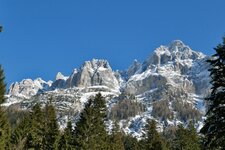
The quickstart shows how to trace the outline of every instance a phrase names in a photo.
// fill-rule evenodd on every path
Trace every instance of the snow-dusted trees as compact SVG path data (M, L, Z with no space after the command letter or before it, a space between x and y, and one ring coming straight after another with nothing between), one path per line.
M128 119L130 117L135 117L133 116L140 114L138 113L144 112L146 108L145 105L144 105L136 100L134 95L131 95L122 93L118 98L118 100L116 104L112 106L111 111L109 113L109 118L113 120L117 120Z

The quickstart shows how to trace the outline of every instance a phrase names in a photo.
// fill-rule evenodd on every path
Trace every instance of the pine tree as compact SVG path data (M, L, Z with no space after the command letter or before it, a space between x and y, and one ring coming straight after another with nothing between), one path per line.
M68 149L68 145L66 144L68 144L65 137L65 134L62 134L60 138L57 142L57 149L60 150L67 150Z
M30 131L31 123L30 116L29 114L25 116L21 122L17 125L12 134L11 139L13 145L14 145L13 149L19 150L23 150L28 148L29 147L28 143L28 139Z
M91 141L94 140L92 136L92 132L95 128L93 124L94 120L93 117L90 117L93 115L93 111L92 102L90 99L85 105L85 107L81 114L80 115L80 119L76 124L76 131L75 129L76 134L75 141L77 149L90 149L92 147L92 143L94 146L95 142L96 141Z
M43 144L43 149L53 150L56 145L56 141L59 135L59 129L56 116L56 112L54 106L51 104L47 104L45 107L44 115L45 113L44 130L43 142L42 146Z
M105 102L103 98L100 93L95 96L94 100L89 100L86 104L84 109L80 115L80 120L77 122L76 127L76 148L79 149L90 149L95 150L104 149L108 149L108 136L105 127L104 120L106 117L106 109Z
M67 150L71 150L75 147L74 142L74 133L71 121L70 120L67 124L67 126L64 131L66 142L68 146L67 145Z
M6 85L4 81L5 80L4 71L2 68L1 64L0 67L0 104L4 103L5 99L6 87Z
M5 112L1 106L0 108L0 150L5 150L10 149L10 132L11 134L9 123L6 117Z
M75 149L74 138L74 132L73 130L71 121L70 120L67 124L67 126L64 131L60 138L59 142L58 143L58 149L61 150L71 150Z
M190 140L190 149L200 150L201 148L200 142L200 138L195 127L194 128L194 123L192 122L191 121L188 125L187 129L188 131L188 136Z
M172 145L173 148L172 149L178 150L182 150L186 148L187 146L186 142L187 143L189 143L185 141L188 141L187 136L187 130L185 130L185 128L181 125L179 125L175 135L175 138Z
M207 118L203 127L200 132L205 135L205 139L204 144L206 148L213 149L224 149L225 147L225 94L225 36L223 39L223 43L218 45L215 49L216 53L207 61L210 63L210 67L209 72L210 72L211 82L212 86L210 95L206 100L208 103L208 109L206 115Z
M173 149L180 150L200 150L200 143L199 138L193 124L191 123L190 122L187 129L186 129L181 125L179 125L177 130L176 132L176 136L173 143Z
M9 149L10 147L10 128L9 123L6 117L5 111L3 107L1 105L5 100L5 97L4 97L6 90L6 84L4 83L5 75L4 77L4 72L0 64L0 150L1 149Z
M110 140L111 144L111 148L109 149L114 150L124 150L123 137L122 133L120 131L119 126L117 122L115 122L113 127L111 136Z
M145 146L145 142L143 141L140 143L143 145L139 145L139 143L137 139L138 138L133 137L130 135L124 135L124 146L125 150L142 150L146 147L143 146ZM142 146L144 147L141 147Z
M105 100L104 99L100 93L98 93L95 97L93 103L94 112L94 116L93 117L95 118L93 124L94 122L95 130L95 136L99 138L98 142L97 149L107 149L109 148L109 144L108 139L109 141L109 135L107 133L105 123L107 115L106 112L107 109L106 108Z
M40 106L40 104L34 104L36 105L32 108L31 117L31 126L30 133L28 137L28 142L29 148L33 148L38 150L39 149L43 149L43 139L45 130L44 125L44 114Z
M26 123L30 125L29 133L27 135L27 142L26 144L28 148L31 148L39 150L39 149L43 149L54 150L57 145L57 143L56 142L59 137L59 129L56 117L56 114L54 106L50 104L46 104L45 108L43 110L40 105L41 104L35 104L33 108L32 109L30 116L30 123Z
M153 120L150 121L149 119L148 122L146 129L147 131L147 137L145 142L146 144L146 149L149 150L165 150L167 149L165 141L163 139L157 131L156 128L156 122Z

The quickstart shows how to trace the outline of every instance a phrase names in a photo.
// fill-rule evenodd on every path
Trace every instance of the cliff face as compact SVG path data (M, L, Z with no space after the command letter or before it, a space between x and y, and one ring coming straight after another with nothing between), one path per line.
M12 84L11 85L9 89L8 95L22 97L26 98L30 98L30 97L35 95L39 92L40 93L46 91L51 87L52 83L52 81L48 81L48 82L45 81L40 78L38 78L34 80L30 79L25 79L20 82L16 82Z
M112 89L119 89L119 84L109 64L106 60L97 60L93 59L92 61L86 61L80 69L72 73L66 82L66 86L67 88L72 87L81 87L100 86L106 86Z
M180 41L174 41L168 46L161 46L155 50L153 54L147 59L145 61L134 74L129 79L126 84L125 91L136 95L141 94L150 90L161 87L167 85L178 88L183 90L187 93L195 93L199 95L205 94L204 88L208 88L209 74L207 70L208 66L205 61L207 59L205 55L199 52L195 52L185 45Z

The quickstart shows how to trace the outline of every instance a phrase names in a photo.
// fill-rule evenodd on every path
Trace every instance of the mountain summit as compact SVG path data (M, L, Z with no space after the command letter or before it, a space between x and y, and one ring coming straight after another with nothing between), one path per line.
M94 59L91 61L85 61L85 62L81 68L75 72L72 73L68 79L66 83L66 87L81 87L100 86L106 86L113 89L117 89L118 91L119 85L119 84L107 60L100 60Z

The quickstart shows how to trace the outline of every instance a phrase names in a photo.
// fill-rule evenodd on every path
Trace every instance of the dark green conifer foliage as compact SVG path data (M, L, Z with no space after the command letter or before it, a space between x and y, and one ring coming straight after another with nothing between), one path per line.
M94 119L91 117L94 113L93 112L92 102L90 99L85 105L85 107L81 114L80 115L80 120L77 122L76 127L76 131L75 129L76 135L76 139L75 141L77 149L86 149L91 148L91 144L95 145L94 144L95 141L92 140L94 140L92 136L92 132L95 128L93 124Z
M94 120L93 124L95 127L94 134L95 132L96 137L100 138L97 140L99 144L97 147L97 149L108 149L109 147L109 142L108 144L109 137L107 132L106 131L106 127L104 121L106 121L107 114L106 113L106 106L105 101L101 94L99 92L95 97L93 102L94 114Z
M30 131L31 123L30 116L28 113L18 125L17 125L12 134L11 139L13 145L13 149L18 150L23 150L28 148L29 147L28 143L28 139Z
M60 138L57 142L57 149L60 150L67 150L68 147L67 142L65 136L65 134L62 134Z
M7 120L4 108L1 105L0 108L0 149L9 149L10 147L10 128L8 120ZM4 83L5 75L4 77L4 72L0 64L0 104L2 104L5 100L4 96L6 91L6 84Z
M188 140L187 137L188 139L187 134L187 130L181 125L179 125L175 135L177 136L175 138L172 145L173 149L178 150L182 150L186 148L188 146L186 141Z
M10 132L11 134L9 123L6 117L5 112L1 106L0 107L0 150L5 150L10 149Z
M72 123L69 121L67 124L67 126L64 131L60 138L59 142L58 143L58 149L61 150L71 150L75 149L74 138L74 132L72 127Z
M120 131L120 130L119 126L117 122L115 122L113 127L111 137L110 136L111 148L109 149L114 150L124 150L123 137L123 135Z
M104 123L104 119L106 118L106 109L105 102L103 98L100 93L95 96L94 100L89 100L86 104L84 109L80 115L80 120L77 122L76 127L76 148L79 149L90 149L94 150L107 149L109 148L108 137L108 135L106 131Z
M187 129L186 129L181 125L179 125L177 130L176 133L176 139L175 137L172 147L173 145L173 149L180 150L200 150L200 143L199 138L193 124L191 123L190 122Z
M29 148L39 149L43 149L43 139L45 130L44 125L44 114L40 106L40 104L34 104L36 105L32 108L31 117L31 127L30 134L28 138L29 146Z
M189 138L191 142L190 143L190 147L191 149L200 150L201 149L200 138L195 127L194 128L194 124L191 122L190 122L187 128L188 130L188 132Z
M5 101L5 97L4 97L6 90L6 85L4 81L5 79L4 72L1 65L0 66L0 104L1 104Z
M43 109L42 110L40 104L35 104L35 106L33 107L31 112L28 117L25 117L21 124L16 128L12 137L15 140L16 144L22 146L20 147L25 147L29 149L34 149L36 150L43 149L54 150L57 145L56 146L56 141L59 137L59 129L56 117L56 114L54 106L50 104L46 104L45 108Z
M67 148L69 150L75 149L73 148L75 147L74 140L74 132L71 121L70 121L67 123L67 127L66 127L64 132L67 145L68 145Z
M130 135L124 135L124 146L125 150L143 150L145 147L145 142L143 141L142 140L140 145L137 139L138 138L133 137Z
M146 149L149 150L165 150L167 149L165 141L163 139L157 131L156 128L156 122L153 120L150 121L149 119L148 122L146 129L147 131L147 137L145 142L146 144Z
M204 144L206 148L213 149L224 149L225 147L225 94L225 36L223 39L223 43L218 45L215 49L216 53L207 61L210 63L210 69L209 69L211 80L212 87L210 96L206 99L209 105L208 106L208 110L206 114L207 120L206 118L205 123L203 127L200 132L205 135L205 139Z
M56 112L54 106L52 104L48 104L45 106L44 115L45 115L44 118L44 130L43 145L43 149L53 150L56 145L56 141L59 135L59 129L56 116Z

